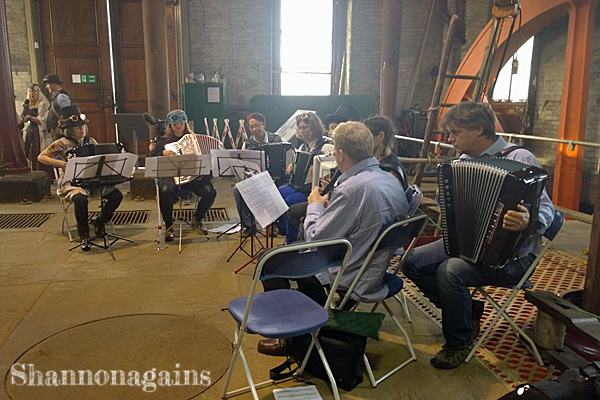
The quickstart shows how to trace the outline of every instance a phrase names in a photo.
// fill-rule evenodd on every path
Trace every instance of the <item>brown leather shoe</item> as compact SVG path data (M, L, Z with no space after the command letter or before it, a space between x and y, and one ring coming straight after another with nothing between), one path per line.
M258 344L257 349L259 353L272 356L287 356L287 338L281 338L279 339L264 339L259 341Z

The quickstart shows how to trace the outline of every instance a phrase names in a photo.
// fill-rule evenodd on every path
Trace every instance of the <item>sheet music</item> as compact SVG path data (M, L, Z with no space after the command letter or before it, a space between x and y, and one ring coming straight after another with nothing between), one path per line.
M287 388L279 389L274 389L273 393L275 400L323 400L316 386L311 385L309 386L303 386Z
M265 227L269 225L286 212L289 208L280 194L268 172L265 171L237 183L236 187L261 227Z
M175 177L189 175L195 176L202 175L210 175L212 155L197 155L191 154L189 155L178 155L168 156L148 157L145 161L145 177Z
M98 155L86 157L75 157L68 160L64 176L63 181L71 181L75 179L86 179L95 177L97 172L99 162L101 158L104 158L104 164L101 171L101 176L120 176L131 177L133 169L139 156L129 153L120 153L118 154L112 154Z
M259 171L264 171L266 168L265 153L258 150L222 150L214 149L211 150L212 160L212 166L213 176L235 176L230 160L235 159L247 161L259 166Z

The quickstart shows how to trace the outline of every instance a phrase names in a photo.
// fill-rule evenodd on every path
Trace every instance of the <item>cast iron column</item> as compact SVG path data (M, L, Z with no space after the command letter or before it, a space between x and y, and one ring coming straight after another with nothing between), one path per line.
M0 42L5 44L0 46L0 98L4 99L0 104L0 120L2 123L0 126L0 161L6 162L6 172L10 174L24 173L29 171L27 160L20 143L19 132L17 121L17 112L15 109L14 100L15 96L12 78L8 37L6 9L5 0L0 0Z
M383 5L383 16L381 62L380 97L380 114L390 118L394 120L397 96L398 76L402 13L403 0L384 0Z
M157 118L165 118L170 109L170 99L168 65L166 25L165 6L164 0L142 0L143 24L145 59L146 81L148 100L148 112L153 116Z

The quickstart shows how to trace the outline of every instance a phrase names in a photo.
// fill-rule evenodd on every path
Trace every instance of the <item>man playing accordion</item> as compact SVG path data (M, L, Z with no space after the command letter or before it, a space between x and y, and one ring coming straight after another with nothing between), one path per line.
M445 251L443 240L438 241L416 248L402 268L405 275L413 281L434 304L442 310L442 325L445 342L442 349L430 361L435 368L448 369L455 368L463 362L469 353L479 333L479 321L483 314L484 302L471 300L469 287L492 285L510 286L518 282L541 249L541 236L552 223L554 211L551 201L544 189L540 198L538 221L539 226L520 248L516 257L502 266L487 267L471 263L461 258L448 256ZM495 133L495 115L488 105L470 102L466 102L455 105L442 116L441 127L448 135L448 141L461 155L460 159L469 159L485 155L500 156L534 166L540 167L539 162L531 152L523 148L509 149L516 146L507 142ZM522 232L528 229L530 224L530 214L527 208L519 204L516 210L508 210L501 222L503 229L514 232Z

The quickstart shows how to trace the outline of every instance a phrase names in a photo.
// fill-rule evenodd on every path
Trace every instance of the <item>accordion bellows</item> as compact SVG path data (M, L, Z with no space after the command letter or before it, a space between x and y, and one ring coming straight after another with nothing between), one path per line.
M502 228L502 221L507 210L516 210L518 204L528 204L532 218L537 224L537 216L539 209L539 200L548 175L543 169L517 161L498 157L482 157L468 160L457 160L439 165L437 169L444 244L446 252L450 257L458 257L473 263L499 268L517 256L521 246L530 234L530 230L519 232L512 232Z

